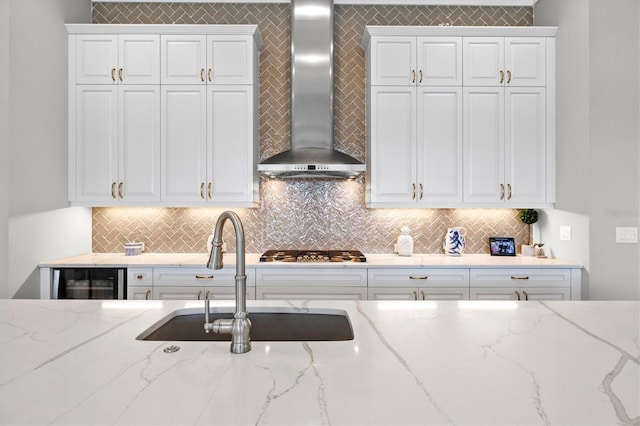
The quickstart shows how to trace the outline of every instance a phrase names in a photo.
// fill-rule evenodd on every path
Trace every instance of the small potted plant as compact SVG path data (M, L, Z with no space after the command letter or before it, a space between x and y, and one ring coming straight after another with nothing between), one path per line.
M534 209L522 209L520 213L520 218L522 222L528 225L529 234L528 243L527 245L523 244L522 247L522 256L535 256L535 246L533 240L531 225L538 221L538 212Z

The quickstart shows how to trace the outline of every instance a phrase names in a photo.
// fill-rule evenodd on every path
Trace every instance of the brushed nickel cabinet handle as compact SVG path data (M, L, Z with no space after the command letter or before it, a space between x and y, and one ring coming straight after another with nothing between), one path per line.
M123 198L123 182L120 182L118 186L118 192L119 198Z
M411 83L415 83L416 81L416 71L414 70L412 70L412 79Z
M412 293L414 297L414 300L418 300L418 296L417 291L414 290Z
M516 297L517 295L517 300L521 300L521 297L519 292L517 291L515 291Z
M529 276L511 276L510 278L513 280L528 280L529 278Z
M118 76L120 81L123 81L123 68L119 68L118 72Z
M412 183L412 199L415 200L416 198L416 184L414 183Z
M423 291L421 291L422 299L423 301L426 300L426 293Z
M201 300L202 290L199 290L197 293L197 300Z
M423 185L421 182L419 185L419 199L422 200L424 195L424 190Z
M195 278L198 279L213 279L214 277L214 275L195 275Z
M507 184L508 193L507 200L510 200L512 197L512 189L511 184Z
M111 189L111 195L113 199L117 199L116 198L115 190L116 182L112 182Z
M504 81L504 71L502 70L499 71L500 75L500 83L503 83Z
M500 184L500 192L501 190L500 200L503 200L505 195L505 188L504 184Z
M509 84L511 81L511 72L509 69L507 72L507 83Z
M427 280L428 278L428 276L410 276L409 279L412 280Z
M209 199L212 199L212 184L210 181L208 184L207 190L207 194Z
M111 75L112 81L116 82L115 73L116 69L114 68L112 68L111 71Z
M528 294L527 292L523 290L522 293L524 294L525 298L525 300L529 300L528 298Z
M150 294L151 294L151 290L147 290L145 294L145 300L149 300Z
M212 80L212 70L210 67L208 70L208 81L211 82Z
M205 183L203 182L201 182L200 191L200 195L201 199L205 199L204 191L204 187Z
M421 70L419 70L419 83L422 83L423 79L423 71Z
M205 71L203 67L200 72L201 81L204 82L205 80L204 75L204 71Z

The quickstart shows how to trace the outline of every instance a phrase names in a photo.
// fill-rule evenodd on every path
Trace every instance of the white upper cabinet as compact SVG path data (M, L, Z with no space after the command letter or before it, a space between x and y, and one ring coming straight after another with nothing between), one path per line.
M532 86L541 87L546 85L546 37L464 37L464 86Z
M203 206L256 207L258 200L257 150L258 146L258 71L261 36L255 25L101 25L69 24L69 199L73 204L92 206L114 205Z
M253 83L255 61L253 51L253 37L238 35L220 35L210 36L193 34L195 35L165 35L161 36L162 52L162 84L222 84L226 85L239 84L244 85Z
M133 35L83 34L77 36L76 41L77 60L75 61L76 69L76 84L159 84L160 68L160 62L159 35Z
M410 85L433 86L459 86L462 82L462 37L421 37L399 36L380 36L372 38L371 42L369 63L370 81L372 85Z
M366 53L367 79L367 138L368 146L367 207L548 207L555 201L555 27L425 27L367 26L364 32L362 46Z

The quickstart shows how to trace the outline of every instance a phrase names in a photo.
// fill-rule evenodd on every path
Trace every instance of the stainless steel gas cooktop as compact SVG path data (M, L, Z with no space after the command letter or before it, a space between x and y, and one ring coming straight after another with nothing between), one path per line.
M366 262L366 258L362 252L358 250L268 250L260 256L260 262L272 262L276 261L287 262Z

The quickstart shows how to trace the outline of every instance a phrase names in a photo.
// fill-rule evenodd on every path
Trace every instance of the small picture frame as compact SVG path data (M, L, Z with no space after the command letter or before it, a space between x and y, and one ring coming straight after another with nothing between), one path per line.
M514 240L514 238L502 237L490 237L489 247L491 256L516 256L516 250Z

